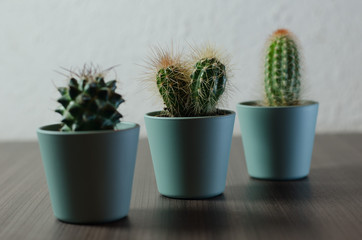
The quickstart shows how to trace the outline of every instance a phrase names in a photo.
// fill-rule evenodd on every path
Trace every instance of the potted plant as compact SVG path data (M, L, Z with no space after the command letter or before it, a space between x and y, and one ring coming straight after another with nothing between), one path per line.
M314 140L316 122L318 110L318 102L306 100L301 100L300 96L301 84L300 80L301 76L300 57L295 37L288 30L280 29L273 33L269 41L265 61L265 77L264 81L265 97L264 101L253 101L238 103L237 109L240 125L247 167L249 175L255 178L279 180L287 180L298 179L306 177L309 173Z
M105 82L105 75L110 69L101 71L93 66L86 66L78 72L69 71L69 83L67 87L58 87L61 96L57 101L62 105L55 111L63 116L60 124L47 125L37 129L37 133L51 201L54 214L59 220L71 223L98 223L118 220L128 214L130 202L132 185L139 133L139 125L134 123L119 121L122 116L116 109L124 100L120 94L116 93L116 80Z
M151 75L151 79L157 87L165 105L164 110L145 114L145 121L157 184L158 190L162 195L174 198L199 199L213 197L223 193L225 187L229 156L235 116L233 111L218 109L217 104L225 90L227 82L227 64L214 48L208 47L194 51L192 64L181 59L181 55L162 49L157 49L152 61L151 67L154 71Z

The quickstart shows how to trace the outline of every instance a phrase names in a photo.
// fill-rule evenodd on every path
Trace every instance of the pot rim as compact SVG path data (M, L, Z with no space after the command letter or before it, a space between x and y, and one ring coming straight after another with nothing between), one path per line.
M294 108L307 107L312 105L316 105L320 104L316 101L310 100L301 100L301 104L297 105L278 106L273 106L259 105L257 104L261 102L260 100L254 100L250 101L238 102L237 107L251 108L260 109L264 108L265 109L281 109Z
M60 123L45 125L41 127L37 128L36 132L40 134L53 135L63 135L61 136L68 135L87 135L102 134L106 134L122 132L138 128L140 128L140 125L136 123L132 122L123 121L119 123L118 122L117 126L122 125L129 125L125 128L124 128L113 130L96 130L86 131L66 132L62 132L58 130L54 130L55 128L59 129L61 124Z
M216 115L204 116L186 117L164 117L154 116L157 114L161 112L162 111L155 111L149 112L144 115L145 118L154 119L159 119L175 121L186 120L205 119L224 118L232 116L236 114L234 111L230 110L222 109L218 109L225 112L225 114L223 115Z

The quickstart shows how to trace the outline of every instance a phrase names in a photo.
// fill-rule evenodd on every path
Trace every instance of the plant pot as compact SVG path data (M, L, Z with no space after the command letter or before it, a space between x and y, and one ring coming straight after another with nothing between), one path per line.
M37 131L42 159L44 167L53 210L54 214L59 220L71 223L98 223L114 221L123 218L128 214L130 202L135 163L136 157L139 133L139 125L134 123L122 122L117 125L117 130L97 131L67 132L59 132L60 125L58 124L41 127Z
M318 110L318 103L311 101L304 101L301 105L293 106L284 106L276 107L258 106L256 101L251 102L245 102L237 104L237 109L248 172L251 177L263 179L278 180L290 180L303 178L309 175L315 133L315 129Z
M161 112L152 112L145 115L145 121L157 184L158 190L162 195L173 198L192 199L200 199L213 197L219 195L224 192L225 186L235 115L233 111L221 110L226 114L215 116L193 117L157 117Z

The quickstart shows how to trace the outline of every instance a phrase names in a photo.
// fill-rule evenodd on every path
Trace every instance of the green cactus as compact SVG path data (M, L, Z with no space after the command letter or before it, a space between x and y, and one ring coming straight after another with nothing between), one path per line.
M159 92L163 99L164 103L166 106L166 110L171 116L176 117L186 116L188 111L187 107L188 95L189 97L188 89L187 70L185 69L180 65L170 65L160 69L157 74L157 85Z
M220 62L216 57L207 57L201 59L194 64L194 69L190 77L191 79L191 103L193 107L194 111L194 115L205 115L212 114L216 112L216 105L220 97L224 92L227 79L226 74L226 70L225 65Z
M297 105L299 101L300 91L300 71L298 47L291 33L284 29L280 29L274 32L270 40L265 61L265 78L264 82L265 88L266 101L269 106Z
M71 76L67 87L59 87L58 90L62 96L57 101L62 105L55 111L62 115L62 126L61 131L78 131L101 130L115 129L115 126L119 123L122 116L117 110L118 107L124 100L121 95L115 92L116 88L116 80L113 80L105 82L103 73L97 71L91 67L85 66L83 70L79 73L70 72L72 76Z
M226 67L219 59L219 55L215 49L208 45L200 49L195 48L188 62L181 59L181 55L175 53L171 50L165 50L159 47L154 49L153 55L149 61L150 69L152 69L151 80L153 83L155 78L159 92L166 107L161 115L173 117L187 117L211 115L219 114L216 106L221 96L224 92L227 79L226 74Z

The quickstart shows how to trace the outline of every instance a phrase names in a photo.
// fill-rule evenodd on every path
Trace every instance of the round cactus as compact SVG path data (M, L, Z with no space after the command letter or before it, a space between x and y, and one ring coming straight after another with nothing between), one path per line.
M280 29L272 34L267 50L267 53L265 61L265 81L264 79L266 100L268 105L273 106L293 105L298 104L300 93L300 71L298 47L291 33L288 30Z
M216 112L216 105L220 97L224 92L227 79L225 65L220 62L216 57L208 57L200 59L194 66L194 69L191 75L191 101L196 115L202 115L211 114Z
M105 82L103 73L97 71L90 67L85 66L85 68L78 74L71 72L72 76L71 76L67 87L59 87L58 90L62 96L57 100L61 105L55 112L62 114L62 126L61 131L78 131L101 130L115 129L116 125L119 123L122 116L117 110L118 107L124 100L121 95L115 92L116 88L116 80Z

